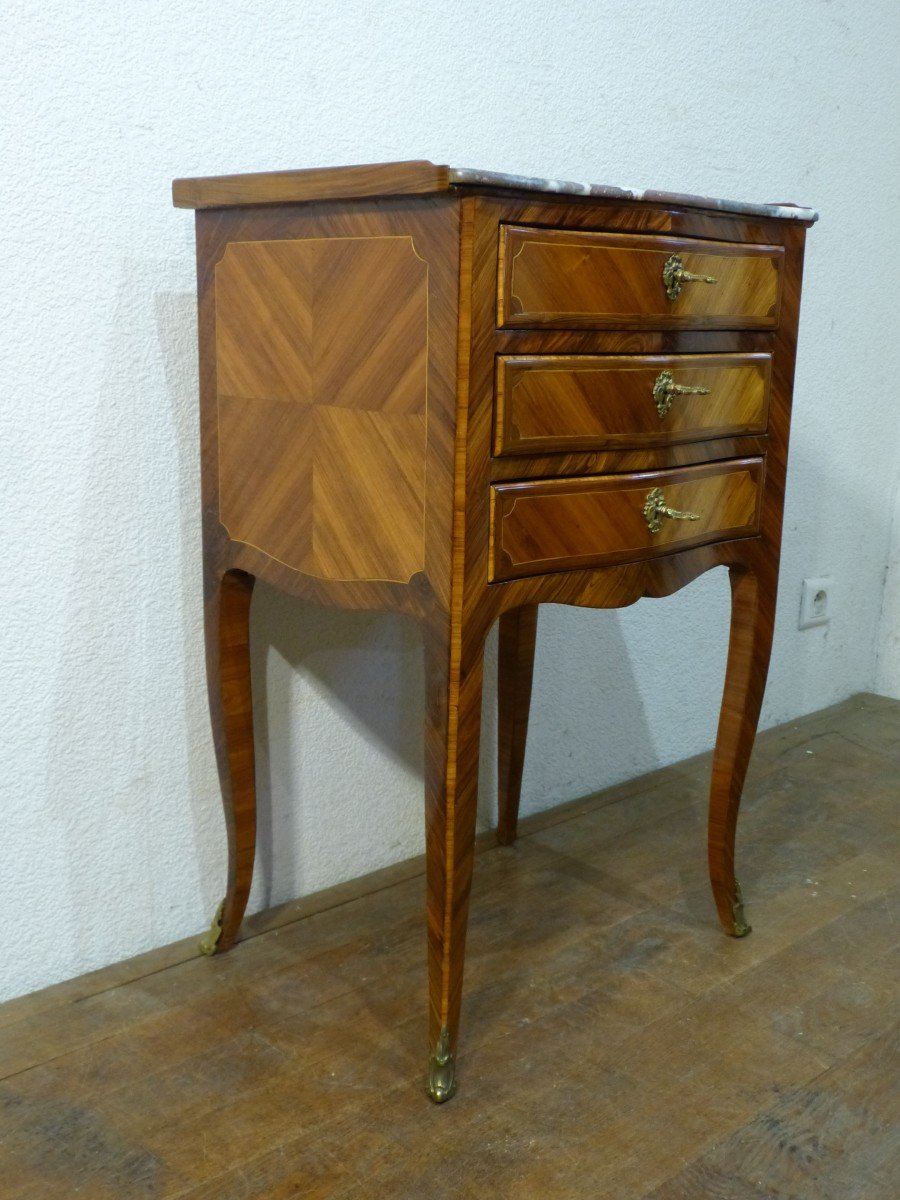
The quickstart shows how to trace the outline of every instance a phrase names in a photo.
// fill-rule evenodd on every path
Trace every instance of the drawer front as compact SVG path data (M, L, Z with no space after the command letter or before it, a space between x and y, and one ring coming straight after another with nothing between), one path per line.
M500 326L531 328L773 328L777 325L784 251L781 247L658 236L585 232L502 225L500 232L498 322ZM676 274L679 268L715 282L693 281Z
M496 484L491 487L491 581L499 581L532 575L640 560L707 543L758 534L765 460L754 458L665 471ZM661 505L679 514L693 514L696 520L660 512Z
M499 356L497 362L494 454L499 455L564 452L621 447L661 446L718 437L765 433L767 425L772 356L764 353L662 356L524 355Z

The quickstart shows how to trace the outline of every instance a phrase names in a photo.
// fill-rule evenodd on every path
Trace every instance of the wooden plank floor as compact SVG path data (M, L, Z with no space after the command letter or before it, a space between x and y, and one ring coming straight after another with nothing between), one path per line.
M745 797L738 858L753 935L739 942L719 934L705 878L703 821L708 759L697 759L531 821L515 849L486 848L476 864L458 1097L439 1109L424 1098L424 889L418 861L251 920L247 939L222 959L199 958L192 939L0 1007L0 1194L7 1200L176 1198L214 1200L305 1198L461 1200L477 1197L614 1200L896 1200L900 1193L900 1059L898 1052L900 703L865 695L760 737Z

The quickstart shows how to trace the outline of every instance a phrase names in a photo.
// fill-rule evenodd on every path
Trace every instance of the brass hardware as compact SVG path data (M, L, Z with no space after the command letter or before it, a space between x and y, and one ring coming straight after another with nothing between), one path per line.
M700 518L700 514L691 512L674 510L665 504L664 494L661 488L654 488L647 496L643 511L649 530L653 535L660 531L663 518L678 520L696 521Z
M665 370L658 375L653 387L653 395L660 418L665 417L670 409L674 397L680 395L710 395L710 389L702 387L691 387L674 383L674 377L671 371Z
M662 273L662 279L665 286L669 300L675 300L680 293L685 282L702 282L713 285L719 281L714 277L696 274L685 270L681 257L677 254L673 254L664 265Z
M739 938L747 936L752 931L752 927L748 924L745 917L742 893L739 883L735 880L735 897L732 903L733 925L732 936Z
M209 930L199 942L199 950L203 955L211 956L215 954L222 932L222 919L225 901L223 900L218 906Z
M430 1099L436 1103L442 1103L450 1099L456 1091L455 1060L450 1051L450 1036L448 1027L443 1026L435 1050L429 1062L426 1090Z

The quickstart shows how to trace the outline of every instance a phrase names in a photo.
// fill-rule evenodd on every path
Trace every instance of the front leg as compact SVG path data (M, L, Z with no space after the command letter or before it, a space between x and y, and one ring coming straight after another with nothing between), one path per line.
M429 1058L426 1091L437 1104L449 1100L456 1090L456 1059L461 1005L464 957L475 840L483 668L483 633L473 637L467 630L450 628L450 620L426 629L426 735L425 788L429 1008Z
M774 572L760 572L745 566L732 566L729 571L732 594L731 630L725 684L713 762L709 812L708 853L710 880L720 920L726 932L735 937L745 936L751 931L744 915L742 895L734 871L736 825L743 786L754 741L766 682L773 635L777 578Z
M206 656L210 711L228 839L228 874L226 895L215 916L209 932L200 943L201 952L209 955L227 950L235 942L248 900L254 864L256 833L255 771L249 640L249 616L254 577L234 570L209 575L205 608Z

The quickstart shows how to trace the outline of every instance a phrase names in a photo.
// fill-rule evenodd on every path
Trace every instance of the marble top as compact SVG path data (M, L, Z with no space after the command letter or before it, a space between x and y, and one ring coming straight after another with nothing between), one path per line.
M819 215L812 210L789 204L757 204L661 191L626 189L607 185L573 182L438 165L425 161L413 161L178 179L173 182L173 201L177 207L200 209L265 204L301 203L324 200L364 198L387 195L409 195L445 192L456 187L592 197L609 200L637 201L739 215L813 223Z
M449 181L451 185L509 189L596 197L607 199L633 200L703 209L735 214L811 222L818 220L818 213L814 210L784 203L776 204L751 203L663 191L626 189L608 185L563 181L463 168L449 168Z

